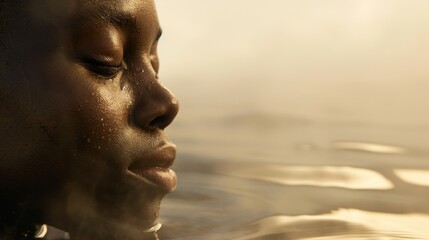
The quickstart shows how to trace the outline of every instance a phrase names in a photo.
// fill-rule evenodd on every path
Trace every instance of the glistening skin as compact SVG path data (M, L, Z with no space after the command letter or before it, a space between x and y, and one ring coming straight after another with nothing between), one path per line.
M177 115L179 106L177 99L158 79L159 63L157 47L161 32L154 2L150 0L61 0L19 1L3 3L6 10L2 17L6 22L3 35L4 50L1 57L0 96L2 103L0 109L1 127L0 142L1 160L0 179L2 192L18 203L14 211L21 214L21 220L40 224L45 223L70 232L72 239L140 239L142 231L156 225L162 198L176 188L176 175L170 168L175 158L176 148L164 131Z

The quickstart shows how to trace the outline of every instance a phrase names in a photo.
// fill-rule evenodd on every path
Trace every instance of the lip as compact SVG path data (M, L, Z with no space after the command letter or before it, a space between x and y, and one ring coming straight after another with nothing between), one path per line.
M177 181L177 177L175 172L170 168L174 161L176 153L176 148L174 144L167 144L154 151L140 159L130 165L129 170L132 174L142 179L146 182L163 190L168 193L174 191L176 187Z

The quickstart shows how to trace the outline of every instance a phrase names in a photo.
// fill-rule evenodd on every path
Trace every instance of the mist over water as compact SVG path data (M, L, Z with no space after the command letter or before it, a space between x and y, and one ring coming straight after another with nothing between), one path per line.
M429 113L428 81L429 29L425 26L429 19L427 12L429 2L416 0L405 1L393 0L306 0L294 1L272 0L264 2L253 0L163 1L157 1L159 16L164 32L159 48L161 63L160 79L177 95L181 103L181 111L175 122L168 129L169 134L178 146L178 157L175 164L179 179L178 190L166 197L161 207L162 228L159 239L429 239L429 160Z

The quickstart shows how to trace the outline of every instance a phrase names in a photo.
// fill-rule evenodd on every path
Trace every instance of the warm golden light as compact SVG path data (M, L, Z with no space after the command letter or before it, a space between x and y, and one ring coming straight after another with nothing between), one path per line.
M397 176L405 182L416 185L421 186L429 187L429 170L408 169L407 169L395 169L394 172Z
M394 146L380 144L364 142L350 141L338 141L332 143L332 148L336 150L349 150L367 152L374 153L395 154L403 154L407 152L405 148Z
M244 166L233 168L224 169L220 166L218 169L220 173L248 179L252 179L287 185L304 185L322 187L337 187L351 189L373 189L384 190L393 188L393 184L381 174L372 170L350 167L326 166L292 166L274 165L270 164L250 167Z

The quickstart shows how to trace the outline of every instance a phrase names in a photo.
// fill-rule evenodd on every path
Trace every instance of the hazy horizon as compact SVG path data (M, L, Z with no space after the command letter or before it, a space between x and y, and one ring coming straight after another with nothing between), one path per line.
M177 94L182 103L182 110L178 120L196 110L212 112L219 111L239 113L250 111L332 121L357 122L381 124L428 126L429 115L426 111L429 107L429 103L426 91L429 87L427 62L429 57L429 29L423 26L429 19L427 1L371 0L304 0L296 1L272 0L263 2L254 0L208 0L204 1L192 0L182 1L165 0L157 2L160 20L164 33L159 49L161 60L161 78L167 86Z

